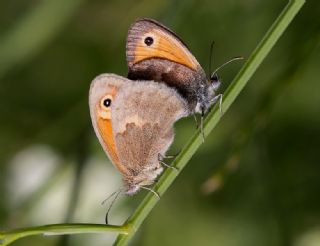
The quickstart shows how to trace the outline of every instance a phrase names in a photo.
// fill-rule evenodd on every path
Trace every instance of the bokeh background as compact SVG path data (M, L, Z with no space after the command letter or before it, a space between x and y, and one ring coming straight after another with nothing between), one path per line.
M248 57L288 1L220 0L158 0L154 1L102 0L36 0L26 1L0 1L0 230L52 223L73 222L103 223L107 205L100 205L104 199L121 186L121 177L106 157L93 132L87 105L90 80L104 72L126 75L125 44L128 27L137 17L151 17L163 22L181 36L207 71L210 43L214 40L214 67L237 55ZM233 105L193 158L148 217L131 245L213 245L226 246L277 245L312 246L320 245L320 83L319 78L320 56L320 1L308 1ZM110 245L116 235L103 235L77 235L70 237L31 237L17 241L14 245ZM143 191L135 197L121 197L113 208L110 217L110 223L122 224L146 193ZM177 153L196 130L192 117L176 123L176 140L169 153ZM223 82L220 92L224 91L244 63L238 62L224 68L219 72Z

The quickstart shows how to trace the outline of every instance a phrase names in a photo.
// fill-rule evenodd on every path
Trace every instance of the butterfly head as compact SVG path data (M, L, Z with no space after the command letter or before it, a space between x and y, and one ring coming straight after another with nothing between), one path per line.
M211 93L211 94L215 94L215 92L220 86L221 82L219 77L217 73L214 73L210 76L209 81L209 90L213 91Z
M219 78L218 74L214 73L216 74L212 74L210 78L210 82L211 84L215 84L220 82L219 79Z

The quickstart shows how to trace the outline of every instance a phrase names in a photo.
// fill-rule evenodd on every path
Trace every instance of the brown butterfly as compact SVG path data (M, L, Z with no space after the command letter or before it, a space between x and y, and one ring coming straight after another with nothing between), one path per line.
M96 134L103 148L111 161L121 174L125 185L125 193L131 195L136 193L142 188L152 191L148 186L152 184L156 178L163 170L162 163L158 156L163 157L173 141L174 136L173 125L179 118L187 116L188 112L188 107L186 102L174 89L162 84L151 81L139 81L139 83L134 83L129 79L113 74L102 74L94 79L91 84L89 95L89 104L92 123Z
M167 84L168 86L176 88L177 90L188 103L189 113L199 113L203 116L208 110L219 98L222 99L222 95L216 95L216 91L221 84L215 71L208 79L203 69L182 40L172 31L160 23L153 19L140 19L133 23L128 32L126 51L127 62L129 69L128 78L132 80L153 80L158 82Z

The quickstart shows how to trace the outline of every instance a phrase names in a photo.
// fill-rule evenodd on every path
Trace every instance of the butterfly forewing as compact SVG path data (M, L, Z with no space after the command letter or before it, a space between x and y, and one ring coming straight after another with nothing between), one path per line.
M159 23L153 20L147 19L140 19L133 24L130 28L128 33L127 42L127 48L126 52L127 56L127 61L129 68L142 61L147 59L158 58L167 60L175 62L185 66L193 70L198 70L199 64L195 58L191 53L183 42L170 30Z

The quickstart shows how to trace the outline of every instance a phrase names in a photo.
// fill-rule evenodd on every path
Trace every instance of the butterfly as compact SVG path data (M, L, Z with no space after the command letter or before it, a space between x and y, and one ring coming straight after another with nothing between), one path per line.
M173 88L168 87L166 84L142 80L136 83L126 78L113 74L102 74L94 79L91 83L89 94L89 105L92 124L96 134L104 150L114 165L122 175L126 194L131 195L136 193L141 189L145 189L154 191L147 187L152 185L157 177L163 171L162 162L158 157L164 157L174 138L173 124L179 119L188 115L188 106L186 102L178 92Z
M131 25L128 32L126 48L126 57L129 70L128 74L128 78L132 80L153 80L167 85L176 89L188 104L188 108L189 114L200 113L202 117L217 100L222 100L222 94L217 95L216 92L220 85L220 80L215 72L208 78L205 72L196 59L192 54L185 43L171 30L155 20L143 18L138 20Z

